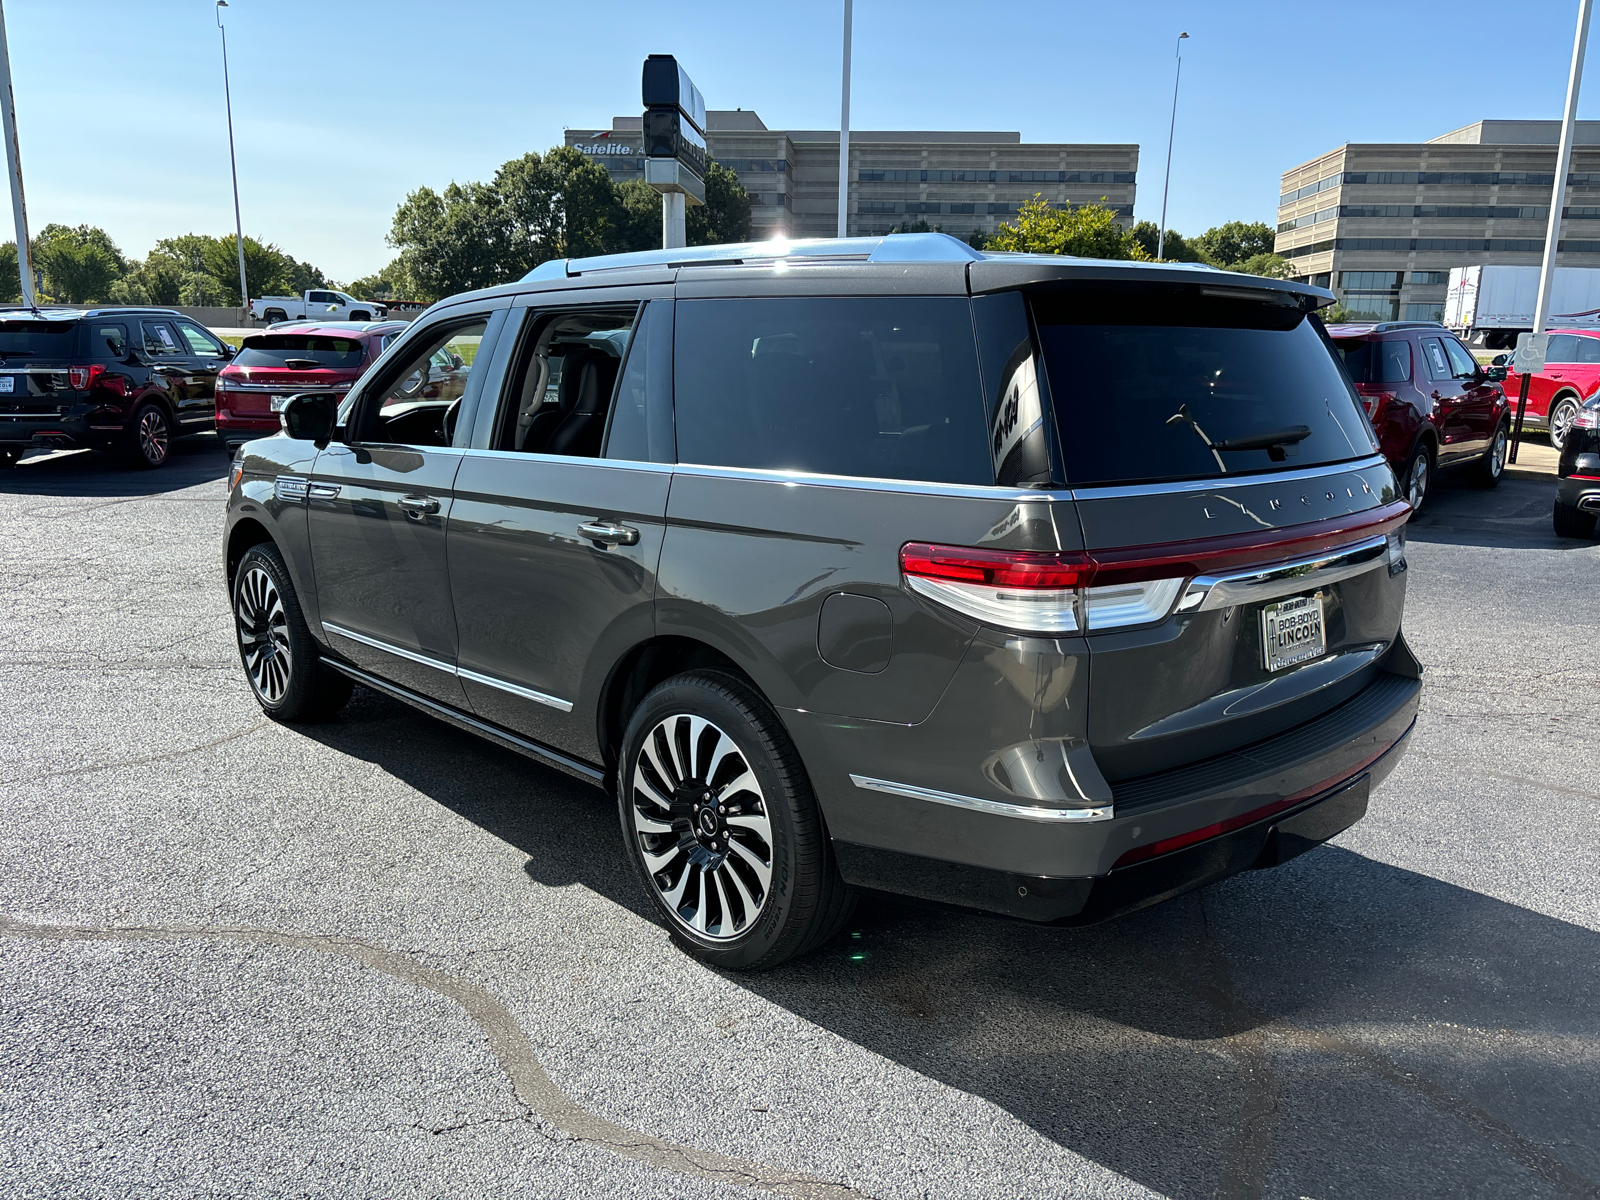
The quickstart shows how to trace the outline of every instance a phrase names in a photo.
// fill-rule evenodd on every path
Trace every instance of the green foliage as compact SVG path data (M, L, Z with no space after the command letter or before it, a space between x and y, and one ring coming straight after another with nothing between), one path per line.
M1214 265L1226 267L1249 260L1259 255L1272 253L1275 245L1275 230L1266 222L1252 222L1232 221L1209 229L1194 240L1194 245L1206 261Z
M924 219L920 219L915 222L904 222L897 224L889 229L888 234L942 232L942 226L931 225Z
M1274 253L1268 252L1254 255L1247 259L1232 264L1226 269L1269 278L1282 279L1292 278L1295 273L1293 265L1286 259Z
M542 155L531 152L501 165L491 183L449 184L441 193L424 186L408 195L395 214L388 240L400 253L384 274L391 285L402 276L408 296L431 301L455 293L512 281L548 259L587 256L659 247L661 239L659 195L639 180L615 185L604 168L570 147L556 147ZM690 245L749 239L750 200L734 172L713 164L707 178L707 204L689 209L686 225Z
M375 274L355 280L344 290L357 299L384 301L411 298L413 291L400 260L396 258Z
M1317 315L1325 325L1334 325L1346 323L1351 320L1351 312L1341 304L1337 303L1320 310Z
M1162 246L1159 227L1155 222L1142 221L1135 224L1130 231L1131 236L1141 245L1152 260L1156 259L1159 246L1163 262L1202 262L1204 258L1191 242L1178 232L1170 228L1166 230L1165 242Z
M736 173L713 160L709 162L705 181L706 205L689 207L686 214L687 243L692 246L746 242L751 237L751 202L749 194L739 181Z
M968 245L977 250L981 251L987 248L989 241L989 235L981 229L975 229L966 239Z
M1108 206L1093 203L1074 209L1054 209L1039 194L1034 199L1021 206L1014 223L1002 224L985 249L996 251L1014 251L1096 258L1146 261L1150 258L1144 247L1116 222L1115 215Z
M16 241L10 241L0 245L0 303L19 303L21 298L20 274Z
M209 240L202 248L203 272L191 272L185 283L185 291L198 295L207 290L201 281L192 277L201 273L219 286L212 294L220 297L220 304L236 306L242 303L239 288L238 241L234 235ZM246 281L251 297L286 293L292 288L291 259L274 245L265 245L247 236L243 242ZM201 301L185 300L184 304L197 304Z
M31 249L34 262L43 271L45 291L53 298L70 303L92 302L106 299L114 283L126 273L127 266L118 249L104 230L86 225L74 227L53 223L45 226L33 241Z

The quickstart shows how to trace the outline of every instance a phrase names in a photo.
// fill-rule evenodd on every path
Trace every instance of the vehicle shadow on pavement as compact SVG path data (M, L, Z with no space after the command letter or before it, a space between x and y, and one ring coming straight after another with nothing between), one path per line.
M1045 1138L1168 1196L1596 1195L1600 1155L1592 1108L1600 1080L1600 934L1330 845L1272 871L1249 874L1148 911L1085 930L1044 928L866 896L848 930L819 952L767 974L726 976L742 988L872 1052L998 1106ZM651 913L623 853L612 803L597 791L359 689L344 721L304 731L334 749L370 761L529 856L527 875L550 888L579 884L641 916Z
M176 439L167 463L156 469L131 468L116 454L88 450L28 455L12 468L0 472L0 494L70 497L121 498L159 495L225 478L230 464L214 434L199 434Z
M1592 539L1583 540L1558 537L1552 528L1552 512L1556 491L1554 477L1531 479L1506 477L1493 489L1483 489L1448 474L1442 474L1428 493L1422 510L1406 525L1407 540L1467 546L1571 550L1594 544Z

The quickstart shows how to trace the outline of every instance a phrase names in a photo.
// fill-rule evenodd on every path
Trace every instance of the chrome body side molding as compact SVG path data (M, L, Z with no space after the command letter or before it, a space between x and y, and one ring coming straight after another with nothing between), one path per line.
M1000 816L1052 823L1060 822L1083 823L1107 821L1114 818L1113 806L1109 805L1086 808L1068 808L1015 804L972 797L911 785L851 774L850 778L856 787Z
M572 702L476 672L460 668L446 661L400 647L366 635L360 634L324 620L322 627L327 632L457 677L498 689L525 699L551 707L563 712L570 712L574 706Z

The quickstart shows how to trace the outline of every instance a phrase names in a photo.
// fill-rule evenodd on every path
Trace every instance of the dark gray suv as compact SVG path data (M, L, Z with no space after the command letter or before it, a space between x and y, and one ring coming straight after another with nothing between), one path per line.
M261 707L283 721L332 715L357 681L611 791L640 881L680 945L721 967L766 968L823 943L846 921L857 888L879 889L1040 922L1094 922L1299 853L1353 824L1402 752L1418 707L1421 670L1402 637L1405 504L1315 310L1333 299L1323 290L1196 267L978 253L943 234L711 247L545 263L520 282L434 305L344 398L309 393L287 403L283 434L247 444L235 464L223 547L242 660ZM461 394L432 397L414 381L442 349L471 365Z

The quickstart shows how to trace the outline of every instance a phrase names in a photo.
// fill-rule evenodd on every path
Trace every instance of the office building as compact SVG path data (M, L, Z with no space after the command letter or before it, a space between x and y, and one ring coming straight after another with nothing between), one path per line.
M1132 225L1138 145L1024 144L1018 131L850 131L850 235L874 235L921 221L964 239L977 230L990 234L1036 194L1058 208L1105 202L1125 225ZM837 234L839 135L837 130L771 130L753 110L708 111L707 143L712 157L737 173L752 198L752 237L831 237ZM565 142L605 165L615 181L643 178L640 116L614 118L609 129L568 131Z
M1539 264L1544 247L1560 129L1559 121L1503 121L1484 120L1420 144L1347 144L1282 174L1276 251L1293 262L1298 277L1333 289L1350 313L1368 319L1441 319L1450 268L1478 264ZM1559 248L1562 266L1600 266L1600 121L1578 122Z

